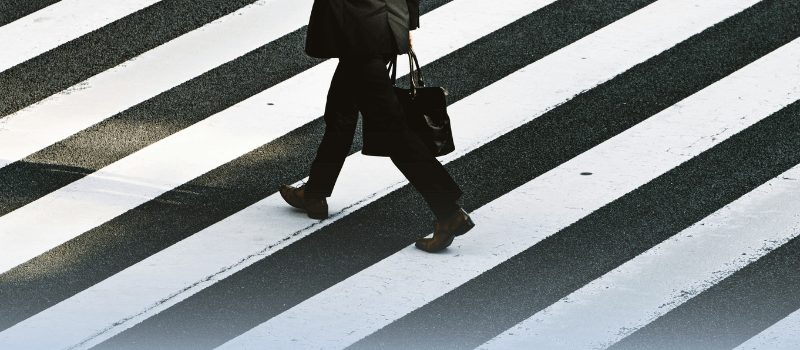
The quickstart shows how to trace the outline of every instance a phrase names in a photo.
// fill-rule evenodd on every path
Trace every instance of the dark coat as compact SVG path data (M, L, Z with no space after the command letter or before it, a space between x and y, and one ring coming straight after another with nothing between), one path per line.
M315 0L313 6L307 31L306 52L309 56L320 58L330 58L348 56L398 53L407 53L409 46L409 31L419 27L419 0Z

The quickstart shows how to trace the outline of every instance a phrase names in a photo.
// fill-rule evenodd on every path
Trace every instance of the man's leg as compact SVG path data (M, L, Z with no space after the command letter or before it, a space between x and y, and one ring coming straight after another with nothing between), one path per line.
M439 161L434 157L414 133L406 129L403 138L403 144L407 149L390 158L396 166L423 197L438 220L446 220L459 210L460 206L456 204L457 199L463 194L459 187Z
M336 181L352 145L358 119L358 110L351 96L351 74L340 61L334 74L328 94L324 118L326 125L324 136L318 148L317 155L312 163L309 178L305 188L305 198L310 199L319 199L331 196Z
M415 134L406 127L402 107L394 94L386 67L386 60L379 56L369 58L359 58L348 61L348 70L352 72L353 80L353 99L367 122L380 125L381 129L394 130L383 133L382 138L390 139L394 147L392 161L427 202L437 219L445 220L461 208L455 202L462 194L461 190L440 162L432 155Z

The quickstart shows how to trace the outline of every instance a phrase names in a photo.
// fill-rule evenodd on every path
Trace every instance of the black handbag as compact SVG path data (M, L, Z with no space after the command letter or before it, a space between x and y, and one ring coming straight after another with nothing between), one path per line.
M446 110L447 105L446 100L447 91L442 87L426 87L418 61L414 51L410 49L408 54L410 69L410 89L404 89L396 86L397 55L389 65L392 73L392 83L394 87L394 92L403 108L407 125L412 132L414 132L430 152L436 157L445 155L455 150L449 116Z

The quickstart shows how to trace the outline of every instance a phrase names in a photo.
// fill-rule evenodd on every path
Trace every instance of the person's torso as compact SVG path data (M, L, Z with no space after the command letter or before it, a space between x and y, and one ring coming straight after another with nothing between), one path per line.
M409 12L406 0L315 0L307 32L306 52L313 57L340 57L350 55L383 54L405 52L408 47Z

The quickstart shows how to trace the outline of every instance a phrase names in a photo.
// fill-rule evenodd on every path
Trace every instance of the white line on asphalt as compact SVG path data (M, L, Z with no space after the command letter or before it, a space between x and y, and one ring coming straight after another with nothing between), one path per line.
M137 57L108 70L32 106L0 119L0 167L10 164L157 95L298 29L307 22L312 0L264 0L258 1L144 53Z
M800 203L800 165L766 183L687 229L622 265L501 334L478 349L523 349L525 344L535 344L546 349L605 349L778 247L800 234L800 208L793 203ZM774 349L770 346L757 349Z
M800 97L800 70L796 58L800 50L800 39L786 47L619 135L475 211L471 215L478 226L468 234L455 240L453 248L441 254L426 254L410 246L228 342L219 349L243 348L257 344L261 347L278 348L289 346L294 349L343 348L419 308L503 262L605 205L766 117ZM433 274L427 272L447 265L447 273ZM583 171L593 172L591 177L578 175Z
M113 217L171 188L314 119L323 109L327 85L337 62L330 61L306 72L176 135L148 150L122 160L125 165L90 176L95 182L64 192L60 197L52 195L0 218L0 246L11 247L7 251L19 252L37 239L32 233L38 233L42 244L12 258L0 255L0 271L4 271L39 254L47 249ZM0 343L35 347L34 341L45 341L47 348L72 346L87 347L120 332L145 318L214 282L218 273L226 276L258 260L251 254L271 254L270 247L292 237L293 231L301 236L318 228L320 224L309 225L308 221L287 219L287 211L280 198L273 196L229 218L158 254L66 301L0 334ZM426 31L415 35L415 47L424 53L423 60L434 60L519 18L553 1L507 0L500 7L496 1L490 6L482 0L457 0L425 15ZM374 182L380 186L338 197L331 204L332 213L367 203L384 186L401 183L402 176L395 170L386 173L388 180ZM188 167L195 172L168 183L158 181L165 168L178 174L186 163L176 164L194 153L195 157ZM172 261L208 248L209 243L216 247L213 252L201 253L206 257L185 270L183 261ZM465 20L481 14L489 16L477 26ZM111 194L106 198L95 196L91 201L78 197L95 194L101 191ZM67 317L92 314L77 322L62 323ZM148 180L130 176L128 169L138 169ZM31 335L46 329L49 335L59 331L59 336L37 337ZM89 222L86 217L98 212L106 215ZM78 226L63 218L80 219L86 220ZM214 147L202 146L207 139L214 139ZM129 202L119 204L118 197L129 197ZM253 232L236 229L244 223ZM103 204L118 207L110 213ZM178 265L183 273L171 276ZM234 142L245 138L246 147ZM157 276L149 269L159 265ZM59 326L43 325L55 321ZM133 291L141 286L148 290ZM47 203L60 200L60 205ZM84 304L87 295L91 304ZM275 100L275 106L265 106ZM153 160L141 163L141 158ZM55 231L60 237L50 236ZM104 305L114 305L106 310Z
M158 2L162 0L62 0L13 22L0 27L0 47L2 51L0 58L0 72L8 69L63 44Z
M762 350L766 349L773 350L795 350L800 349L800 311L796 311L762 332L738 346L733 350ZM789 205L797 207L798 200ZM795 180L800 180L800 176L795 176Z
M405 183L401 175L384 159L357 155L347 161L337 189L330 202L332 212L339 212L320 224L309 225L304 215L288 208L278 195L273 195L57 305L1 333L0 340L12 344L29 342L42 332L61 332L58 337L71 344L83 339L89 339L84 345L89 346L120 332L274 252L282 247L371 202ZM597 85L750 5L756 1L738 1L735 7L720 6L697 12L676 10L685 0L662 0L509 76L450 107L459 150L443 161L452 160L514 128L527 122L582 91ZM484 118L488 110L495 116L490 122ZM380 169L364 175L359 169ZM204 259L186 259L196 254L204 255ZM538 99L532 100L525 97L534 93ZM375 178L379 174L385 174L385 178Z
M41 198L0 218L0 245L12 253L0 255L0 273L5 271L73 238L161 194L279 137L319 117L323 112L328 83L338 61L330 60L139 151L90 175ZM415 44L428 60L434 60L506 25L553 0L506 0L489 4L482 0L456 0L424 16L424 21L438 24L426 29L425 35L415 36ZM486 14L483 21L472 22L464 19Z

